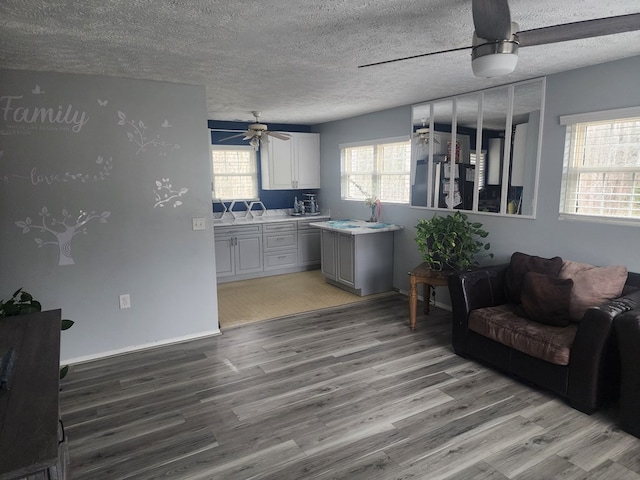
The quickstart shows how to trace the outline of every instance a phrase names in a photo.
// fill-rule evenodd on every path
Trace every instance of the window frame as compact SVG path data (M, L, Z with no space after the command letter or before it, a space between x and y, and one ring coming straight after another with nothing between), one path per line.
M410 205L411 145L411 137L407 135L391 137L359 142L352 142L343 144L339 144L340 157L341 195L341 200L361 202L370 198L374 200L378 199L382 203L402 205ZM406 163L407 167L405 171L401 172L395 171L383 171L381 167L382 159L378 153L378 149L386 145L405 143L408 149ZM373 147L374 151L374 164L373 171L367 172L347 172L345 166L345 150L351 148L358 148L361 147ZM406 196L406 200L400 201L381 198L381 178L390 175L406 175L406 181L408 185ZM368 197L363 193L357 196L348 196L349 192L349 177L355 175L372 177L372 190Z
M258 158L255 150L253 147L246 145L226 145L212 144L210 151L211 177L212 199L218 201L229 201L233 200L254 201L259 201L260 191L258 162ZM253 166L253 171L250 172L255 193L255 197L241 198L234 197L230 198L218 195L215 189L215 179L216 173L213 158L213 151L236 151L249 152ZM244 177L248 175L244 173L240 174L230 174L220 173L217 175L225 177Z
M559 219L564 220L586 221L598 223L636 226L640 226L640 216L618 216L606 214L580 213L573 211L569 204L571 192L576 190L579 176L581 172L588 173L622 173L631 171L635 174L634 182L640 182L640 152L635 165L629 166L603 165L595 167L590 165L582 167L572 165L576 148L575 139L582 137L576 129L594 122L610 122L630 120L640 120L640 106L617 109L560 116L560 124L566 126L563 160L562 178L559 207ZM637 131L640 135L640 125ZM637 147L640 151L640 141ZM637 195L631 192L632 197Z

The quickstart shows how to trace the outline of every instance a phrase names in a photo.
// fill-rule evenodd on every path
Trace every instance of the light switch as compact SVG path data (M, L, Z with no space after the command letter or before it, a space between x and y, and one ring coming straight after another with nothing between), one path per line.
M192 221L192 228L194 231L197 230L204 230L206 229L206 225L205 218L193 218Z

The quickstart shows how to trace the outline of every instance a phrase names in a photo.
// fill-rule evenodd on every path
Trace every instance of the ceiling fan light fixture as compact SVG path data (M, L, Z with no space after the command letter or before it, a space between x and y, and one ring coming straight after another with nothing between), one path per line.
M475 46L472 51L472 69L475 76L487 78L502 76L512 73L517 65L518 53L518 43L515 41L502 40L500 41L485 43Z

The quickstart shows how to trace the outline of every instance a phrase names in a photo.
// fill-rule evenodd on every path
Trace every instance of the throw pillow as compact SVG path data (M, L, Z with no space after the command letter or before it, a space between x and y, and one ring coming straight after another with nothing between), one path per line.
M512 303L521 303L521 291L525 275L529 272L533 272L548 275L556 278L562 267L563 262L560 257L555 257L548 259L536 256L529 255L519 252L515 252L511 257L510 263L505 274L505 292L507 300Z
M587 264L569 261L565 261L558 277L565 279L571 278L574 282L571 297L570 317L577 321L581 320L588 308L598 306L621 295L626 282L628 273L626 266L597 267Z
M572 287L574 283L572 279L562 279L547 275L534 272L528 272L525 276L523 283L521 295L522 305L522 309L526 316L532 320L551 325L563 327L569 325L570 303Z

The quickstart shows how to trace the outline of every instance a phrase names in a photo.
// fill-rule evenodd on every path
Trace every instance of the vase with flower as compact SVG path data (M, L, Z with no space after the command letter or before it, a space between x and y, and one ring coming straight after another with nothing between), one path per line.
M368 197L365 201L365 205L370 208L370 215L369 222L376 222L379 220L381 212L381 203L379 199L371 197Z
M370 209L370 216L368 222L376 222L379 220L381 213L381 204L380 200L366 190L353 180L351 179L350 181L358 190L365 198L364 201L365 206Z

